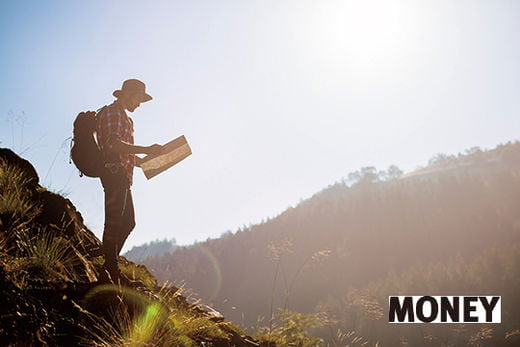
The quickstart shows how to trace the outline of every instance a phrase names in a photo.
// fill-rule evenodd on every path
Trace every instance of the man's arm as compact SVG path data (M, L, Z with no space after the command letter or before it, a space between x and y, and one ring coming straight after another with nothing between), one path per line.
M118 109L114 110L108 106L105 113L100 114L98 129L103 135L103 142L100 144L102 149L108 152L125 155L138 154L160 154L162 151L162 146L157 144L146 146L133 145L122 140L122 134L126 123L125 114Z
M158 144L154 144L150 146L144 146L134 145L127 143L123 141L116 141L112 146L111 150L115 153L122 154L145 154L149 155L160 154L163 150L163 146Z

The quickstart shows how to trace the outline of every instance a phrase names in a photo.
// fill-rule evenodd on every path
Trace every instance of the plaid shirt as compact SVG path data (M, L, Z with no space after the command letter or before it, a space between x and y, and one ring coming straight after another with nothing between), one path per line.
M97 134L98 143L105 156L106 166L111 169L114 168L116 170L122 167L125 171L130 185L132 185L133 177L133 171L135 164L135 156L132 154L119 154L111 153L114 143L121 141L134 145L134 128L132 119L126 113L122 107L116 102L115 102L105 107L98 113Z

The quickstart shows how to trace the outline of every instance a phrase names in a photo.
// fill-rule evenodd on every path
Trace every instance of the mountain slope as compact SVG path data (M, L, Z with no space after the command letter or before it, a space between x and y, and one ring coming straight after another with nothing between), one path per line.
M520 217L517 210L520 205L520 144L503 145L492 151L474 151L458 158L447 158L399 179L383 180L370 168L363 170L352 184L336 183L295 207L268 221L220 238L177 249L173 254L145 259L145 263L160 280L182 280L205 300L236 321L242 320L245 326L254 326L258 317L271 317L275 307L285 307L302 312L314 312L329 300L342 300L355 288L363 288L396 272L400 273L413 266L442 262L456 255L471 259L493 245L503 246L520 242ZM387 291L381 297L395 294Z
M124 285L97 282L102 265L101 244L92 232L85 227L81 216L70 201L39 186L39 178L32 165L9 150L0 149L0 346L70 346L74 345L97 346L133 345L174 346L260 346L255 341L208 306L189 303L178 288L167 286L158 287L155 279L144 266L135 264L122 257L120 261L122 270L126 277L134 281L132 285Z

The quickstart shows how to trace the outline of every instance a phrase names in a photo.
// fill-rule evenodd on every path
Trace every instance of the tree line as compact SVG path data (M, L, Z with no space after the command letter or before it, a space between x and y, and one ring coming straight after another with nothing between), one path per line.
M404 176L396 166L384 172L368 167L353 173L272 219L189 247L178 247L174 253L146 258L144 262L160 280L181 283L237 324L252 328L271 322L277 308L306 313L328 312L330 325L316 331L327 341L332 341L337 330L362 332L363 336L373 342L406 339L417 343L418 327L402 328L385 328L386 299L390 295L460 295L464 292L489 295L483 277L489 275L492 283L499 283L491 295L503 295L503 303L518 303L518 294L508 289L504 281L492 281L498 276L512 276L511 288L519 289L518 263L504 262L491 254L503 252L513 258L518 255L518 247L506 248L520 241L520 218L518 214L520 202L520 144L514 143L499 146L492 151L472 150L457 157L433 160L428 167ZM502 338L520 328L519 317L513 312L504 312L510 324L500 332ZM457 335L467 340L473 336L477 344L486 332L470 332ZM369 307L373 320L365 320L367 312L358 313L359 307ZM453 327L438 327L444 334ZM430 340L438 342L436 332ZM421 335L422 343L430 337Z

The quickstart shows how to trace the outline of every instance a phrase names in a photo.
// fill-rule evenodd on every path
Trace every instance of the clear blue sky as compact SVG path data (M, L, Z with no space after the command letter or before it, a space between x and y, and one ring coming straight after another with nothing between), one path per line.
M274 216L364 165L385 169L393 163L408 172L438 153L456 154L476 145L486 149L520 137L520 82L520 1L327 1L237 0L233 1L11 1L0 4L0 146L13 148L35 164L44 186L66 192L96 234L101 237L103 221L103 194L98 180L78 177L76 169L68 163L68 142L75 114L83 110L96 109L113 101L111 94L128 77L145 80L154 99L133 112L137 144L163 143L184 133L192 147L193 155L175 167L148 182L139 170L135 175L134 193L138 225L124 248L156 239L175 238L183 245Z

